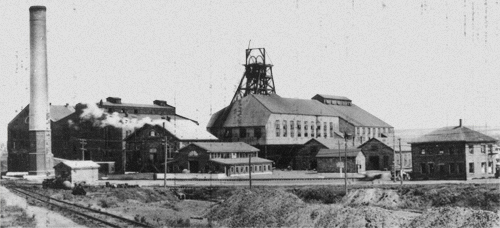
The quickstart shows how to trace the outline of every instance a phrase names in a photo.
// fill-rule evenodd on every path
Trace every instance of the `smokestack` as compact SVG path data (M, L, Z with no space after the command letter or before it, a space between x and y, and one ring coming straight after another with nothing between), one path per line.
M459 127L462 127L462 119L459 119Z
M29 137L30 143L29 166L29 175L42 175L53 174L53 157L51 149L50 111L48 100L47 56L46 45L46 6L33 6L29 8L30 14L30 95L29 118Z

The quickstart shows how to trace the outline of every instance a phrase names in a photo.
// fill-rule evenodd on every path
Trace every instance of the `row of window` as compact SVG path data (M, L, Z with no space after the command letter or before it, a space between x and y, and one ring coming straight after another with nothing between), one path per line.
M334 137L334 132L335 126L333 122L307 121L304 121L303 129L301 120L295 121L289 121L289 125L286 120L281 121L276 119L275 123L275 127L276 137L288 137L288 135L293 138L294 137L309 137L323 137L327 138L329 133L329 137Z
M248 173L249 171L249 167L247 166L233 166L230 168L231 172L232 173L239 174L244 173ZM251 165L252 171L253 172L262 172L271 171L271 165L253 165L252 167Z
M162 115L166 115L170 114L169 111L160 109L122 109L108 108L108 113L112 113L116 112L121 113L127 113L132 114L130 113L139 114L153 114Z
M464 163L457 163L439 164L437 169L435 168L434 163L420 163L421 174L422 173L426 173L431 174L437 172L441 173L442 174L456 174L465 173L465 167ZM481 162L481 168L480 173L484 174L487 173L493 173L493 162L488 162L488 164L485 162ZM476 163L472 162L468 164L468 173L475 173L475 164Z
M249 153L241 152L243 153L238 153L232 152L234 153L229 153L225 152L227 153L210 153L209 155L210 159L219 158L241 158L256 157L257 155L257 153L255 152Z
M451 154L449 155L458 154L460 150L456 147L452 146L447 147L439 146L432 147L434 146L428 146L420 149L420 154L424 155L427 154ZM474 154L474 145L470 144L469 146L468 144L468 150L470 154ZM487 145L483 144L482 146L481 144L481 153L486 153L487 149ZM493 147L492 145L488 145L488 153L492 153L493 151Z
M386 135L386 136L391 133L393 133L393 129L391 128L381 128L363 127L357 127L356 130L356 134L358 137L362 135L370 136L382 137L382 134Z
M252 137L252 136L247 130L247 128L241 127L243 128L239 128L239 138L241 138ZM253 137L257 138L261 138L262 136L262 131L260 127L257 127L253 128ZM225 138L232 138L233 136L233 134L232 129L226 129L224 135Z

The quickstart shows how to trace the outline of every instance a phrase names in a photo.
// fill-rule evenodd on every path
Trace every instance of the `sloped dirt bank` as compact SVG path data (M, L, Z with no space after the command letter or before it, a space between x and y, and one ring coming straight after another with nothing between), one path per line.
M216 227L354 227L480 227L498 227L499 216L494 212L461 207L432 207L421 213L410 212L402 209L407 203L400 196L400 191L393 189L355 189L350 191L348 195L344 196L340 202L335 204L306 203L294 194L278 188L279 189L240 189L222 203L213 207L206 217L211 219L211 224Z

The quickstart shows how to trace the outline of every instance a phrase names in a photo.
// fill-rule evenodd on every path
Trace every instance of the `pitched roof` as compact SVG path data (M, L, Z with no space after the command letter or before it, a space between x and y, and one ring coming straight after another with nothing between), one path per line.
M347 121L357 126L376 127L393 127L377 117L368 112L356 105L351 103L352 104L348 106L338 105L324 105L328 107L333 111L331 112L340 113L339 117L341 117Z
M75 112L75 111L74 107L67 105L50 105L50 116L52 120L53 121L55 122Z
M440 142L497 142L498 140L487 135L481 133L477 131L475 131L463 126L446 127L435 130L416 139L408 143L411 144L417 143Z
M338 148L339 144L343 149L345 143L343 138L330 138L316 137L318 138L313 138L309 140L305 143L303 144L308 144L314 141L315 141L323 145L329 149L333 149Z
M329 109L326 105L316 100L305 99L289 98L283 98L275 94L269 95L248 95L254 97L267 108L270 112L275 113L286 114L309 115L337 116L342 115L339 113L334 110Z
M119 104L106 101L103 101L101 105L101 103L99 103L100 106L119 107L129 107L150 108L167 109L171 109L174 107L167 104L166 106L162 106L154 104L144 104L126 103L119 103Z
M236 164L248 164L249 162L249 158L239 158L225 159L220 158L216 159L210 159L209 161L215 162L221 164L231 165ZM258 157L252 157L250 161L253 164L272 163L273 161L266 159Z
M256 152L260 151L260 150L245 143L241 142L194 142L196 143L191 143L203 149L207 150L207 152Z
M92 161L87 161L89 160L84 161L72 160L64 160L53 167L58 166L59 166L63 164L73 169L77 169L92 168L99 168L100 166L100 165Z
M392 150L395 148L395 151L399 151L399 141L389 140L386 142L384 142L376 138L371 138L362 144L357 147L360 148L364 146L369 143L375 142L379 142L380 144L384 145ZM411 147L405 139L402 139L401 142L401 150L404 151L411 151Z
M171 118L170 121L162 119L154 119L140 128L136 130L131 134L124 139L126 141L132 138L140 132L149 129L153 126L155 126L161 129L165 125L164 129L178 139L186 141L191 140L199 140L201 141L210 140L214 141L219 139L211 134L205 128L200 126L196 123L190 120L184 119ZM137 118L140 120L141 118ZM141 117L145 118L144 116Z
M339 149L323 149L319 150L316 156L317 157L342 157L346 156L346 154L345 149L337 150ZM361 149L355 148L347 148L347 157L356 157L359 153L363 153L361 151Z

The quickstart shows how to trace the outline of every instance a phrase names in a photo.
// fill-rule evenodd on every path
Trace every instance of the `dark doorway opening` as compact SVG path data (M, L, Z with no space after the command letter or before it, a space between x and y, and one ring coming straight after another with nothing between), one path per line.
M372 170L380 170L379 157L377 156L370 156L369 159L370 166Z
M190 173L198 173L199 171L199 165L198 161L189 161L189 165Z

